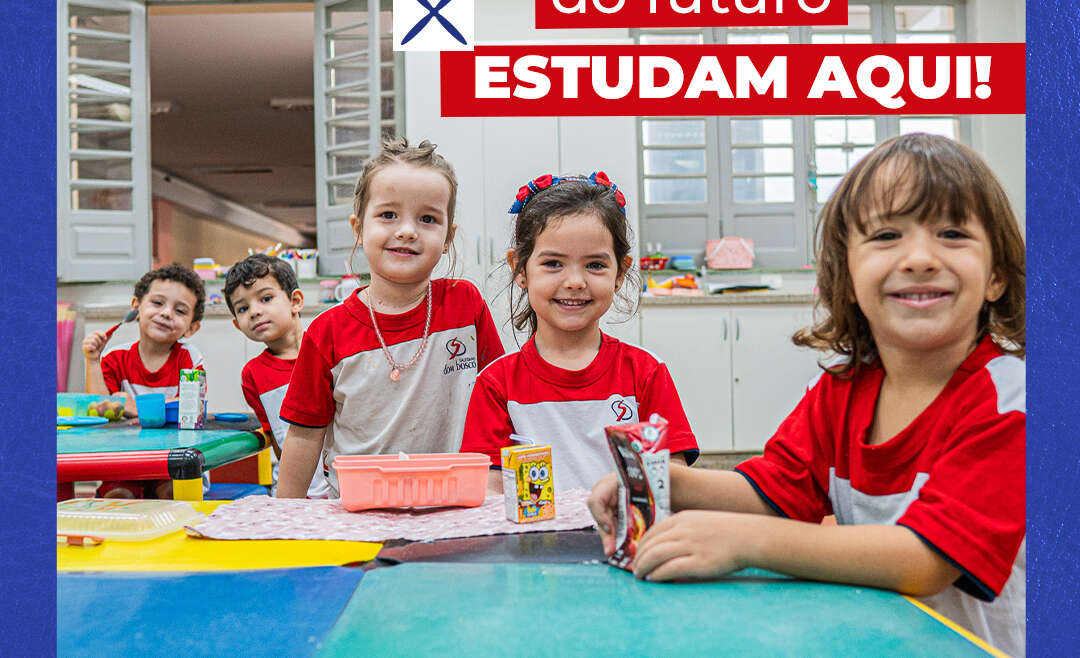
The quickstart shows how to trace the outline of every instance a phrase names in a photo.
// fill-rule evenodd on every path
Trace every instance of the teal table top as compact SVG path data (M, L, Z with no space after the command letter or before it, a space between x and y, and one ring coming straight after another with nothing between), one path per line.
M366 655L586 655L654 656L663 655L865 655L946 656L987 655L981 649L898 594L875 589L800 581L767 572L748 570L716 583L653 584L635 580L632 575L601 564L558 564L406 563L392 567L374 569L366 574L322 645L319 656L353 656L360 647Z
M252 431L243 428L183 430L172 427L145 429L137 425L115 425L91 427L78 427L57 431L57 454L119 452L149 450L169 450L177 448L192 447L205 451L212 447L253 437Z

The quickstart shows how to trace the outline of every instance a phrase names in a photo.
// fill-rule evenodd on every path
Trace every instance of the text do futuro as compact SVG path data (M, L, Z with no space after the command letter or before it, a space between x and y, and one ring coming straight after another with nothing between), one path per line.
M703 3L699 0L649 0L648 10L651 15L670 11L676 14L692 14L711 13L721 15L731 13L733 9L738 13L747 14L785 13L786 6L810 14L821 13L829 8L831 0L788 0L786 5L784 0L707 0ZM615 14L623 10L627 3L626 0L551 0L552 6L557 12L564 14L584 14L591 10L604 14Z
M613 100L634 96L641 99L685 98L698 99L711 94L718 99L748 99L754 95L777 99L788 99L788 58L784 55L772 56L764 66L754 63L755 58L741 55L734 58L734 66L723 66L717 56L702 55L690 71L677 59L661 55L551 55L523 55L512 60L508 55L475 56L475 99L539 100L554 94L565 99L579 98L582 72L588 73L585 83L598 98ZM810 99L869 97L885 108L896 110L907 103L900 92L908 91L919 99L934 100L946 97L961 99L989 99L992 92L990 84L991 56L943 55L928 57L914 54L903 59L887 55L871 55L852 66L849 60L836 56L823 56L805 98Z

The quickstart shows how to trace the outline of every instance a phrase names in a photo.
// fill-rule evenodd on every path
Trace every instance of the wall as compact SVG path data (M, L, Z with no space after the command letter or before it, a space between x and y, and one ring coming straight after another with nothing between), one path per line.
M244 230L210 217L193 212L163 199L154 199L153 205L154 213L154 267L176 261L191 268L195 258L214 258L218 264L229 266L247 256L248 247L262 249L276 241L256 232Z
M1024 115L980 115L972 118L972 147L982 155L1001 181L1011 201L1022 231L1026 224L1026 177L1025 140L1026 120ZM967 7L967 26L968 40L972 42L1025 42L1025 0L969 0Z

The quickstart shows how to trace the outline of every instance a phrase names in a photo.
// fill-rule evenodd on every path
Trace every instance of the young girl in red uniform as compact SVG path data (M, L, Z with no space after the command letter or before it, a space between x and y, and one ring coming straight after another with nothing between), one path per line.
M966 147L941 137L914 133L883 142L850 170L824 208L819 225L818 286L826 318L795 335L795 341L835 355L765 447L764 455L744 462L732 472L671 468L671 504L678 513L652 527L641 539L633 568L638 577L656 580L716 577L750 565L812 579L888 588L916 597L1010 655L1023 654L1025 626L1025 490L1024 244L1003 189L983 161ZM589 501L608 554L612 553L616 483L612 475L597 484ZM819 523L831 513L839 525Z
M317 467L323 470L336 498L337 476L331 465L337 455L359 454L455 452L459 449L467 401L478 371L504 352L487 306L475 286L467 281L430 278L435 267L452 242L455 226L453 222L457 182L452 166L426 140L413 147L404 140L384 143L380 152L365 164L355 189L354 212L349 221L370 266L370 285L351 293L343 302L314 318L305 332L279 416L291 425L282 451L277 497L303 497Z
M515 285L524 291L512 318L515 328L532 332L519 352L506 355L481 372L469 404L462 450L488 453L496 470L501 464L501 447L511 445L511 432L551 446L555 489L589 488L613 467L603 428L613 424L635 422L657 412L668 420L671 452L682 452L691 463L699 451L666 365L650 352L601 333L599 322L620 290L632 262L623 195L602 171L586 177L540 177L522 187L510 212L517 214L512 249L506 254ZM500 474L494 469L488 481L492 489L501 490Z

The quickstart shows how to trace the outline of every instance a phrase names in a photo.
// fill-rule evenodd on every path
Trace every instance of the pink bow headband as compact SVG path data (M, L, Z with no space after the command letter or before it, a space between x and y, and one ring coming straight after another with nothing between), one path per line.
M556 185L562 182L573 181L609 187L613 190L616 203L625 216L625 198L623 194L602 170L591 173L587 178L575 177L560 177L546 174L530 181L519 189L515 201L509 210L509 214L517 214L521 212L530 199L543 190Z

